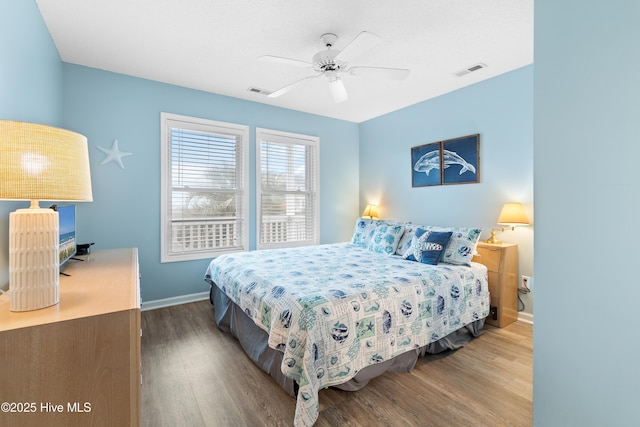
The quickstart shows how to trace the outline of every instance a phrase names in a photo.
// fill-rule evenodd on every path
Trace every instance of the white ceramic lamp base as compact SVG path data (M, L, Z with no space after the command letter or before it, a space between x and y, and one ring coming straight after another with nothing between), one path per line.
M59 227L58 212L51 209L35 208L20 209L10 214L9 238L10 306L10 311L27 311L40 309L57 304L59 300Z

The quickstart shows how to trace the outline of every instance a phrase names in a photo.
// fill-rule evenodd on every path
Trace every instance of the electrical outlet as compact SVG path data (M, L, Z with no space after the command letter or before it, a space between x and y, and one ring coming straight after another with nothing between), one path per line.
M522 275L521 278L521 288L525 289L529 291L532 291L532 278L529 276Z

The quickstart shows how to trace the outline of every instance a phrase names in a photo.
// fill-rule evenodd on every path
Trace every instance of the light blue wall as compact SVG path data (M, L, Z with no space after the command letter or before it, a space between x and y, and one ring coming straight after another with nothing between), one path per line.
M503 203L514 201L523 203L530 219L533 224L533 64L459 90L362 123L360 129L360 207L362 211L367 203L378 203L383 218L407 220L426 225L481 227L484 231L481 238L488 238L492 227L497 227L496 222ZM480 134L480 183L412 188L410 147L476 133ZM519 254L520 274L533 275L533 225L497 234L502 241L518 244ZM531 294L522 296L526 312L532 314L533 298Z
M36 5L35 1L13 0L2 0L0 12L0 119L25 121L60 126L62 122L62 62ZM0 201L0 288L8 288L8 241L9 213L19 208L29 207L28 203Z
M35 2L22 0L3 0L0 15L0 118L41 123L59 127L62 121L62 63L59 55Z
M64 126L88 136L94 201L77 206L78 237L81 242L96 242L95 248L139 247L141 287L143 302L208 291L203 278L208 260L160 264L160 113L165 112L250 125L250 247L255 249L255 128L259 127L318 136L320 140L320 163L321 167L320 190L320 239L322 243L345 241L350 238L355 217L358 212L358 152L359 130L356 124L251 102L70 64L64 64ZM114 163L100 164L105 156L97 147L110 148L116 138L121 150L135 154L123 158L124 170Z
M336 216L323 226L323 241L340 240L350 233L354 214L368 201L379 199L385 216L435 223L464 225L481 218L484 228L491 228L501 203L509 198L524 201L531 215L532 203L525 176L533 167L516 152L531 150L530 142L511 125L512 120L531 126L517 111L527 108L518 96L531 97L526 80L534 75L534 158L536 233L534 363L534 422L536 426L632 426L640 419L640 365L636 362L640 352L635 324L640 291L635 265L640 256L639 200L640 180L637 170L640 105L640 59L638 52L640 4L634 0L577 2L540 0L535 2L535 74L532 66L360 125L360 167L357 160L334 176L328 171L322 176L323 217ZM227 120L241 116L251 126L281 127L286 130L319 134L332 148L322 153L324 165L343 159L342 150L357 159L358 128L348 124L191 91L72 66L65 68L65 106L73 110L62 115L62 66L34 1L3 0L0 18L0 117L69 126L79 124L90 134L93 180L96 202L79 206L81 234L88 240L95 237L101 247L133 245L142 242L143 284L147 298L169 296L167 289L181 289L186 293L201 290L199 274L182 278L181 269L190 274L204 267L196 263L178 263L170 274L157 263L159 240L157 212L159 199L157 192L159 144L157 117L161 109ZM434 188L412 189L408 170L410 146L475 132L481 133L481 184ZM94 146L109 146L116 137L134 156L125 158L126 170L120 170L113 164L99 166L101 155ZM0 284L6 281L8 213L16 208L14 203L0 202ZM397 174L389 174L374 151L385 141L398 149L386 150L390 166ZM463 213L469 206L451 201L457 197L469 197L470 205L487 204L476 217ZM528 240L525 229L501 235L504 241ZM485 107L499 115L503 129L484 112ZM454 203L456 209L438 208L438 202ZM132 122L129 113L140 114L142 124ZM359 166L362 182L359 198L357 187ZM502 183L495 174L515 177ZM610 275L604 274L607 266L615 266ZM87 87L104 83L105 89ZM133 219L137 227L126 225Z
M640 283L637 266L640 259L640 175L637 168L640 155L640 26L636 23L640 13L640 4L637 0L601 1L535 1L534 161L536 228L535 258L536 294L534 339L534 422L536 426L637 426L640 421L640 338L637 327L640 298Z

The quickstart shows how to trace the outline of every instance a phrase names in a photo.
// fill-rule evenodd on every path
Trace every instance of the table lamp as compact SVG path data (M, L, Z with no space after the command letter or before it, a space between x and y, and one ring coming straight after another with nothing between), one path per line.
M527 216L521 203L505 203L502 208L497 223L501 225L508 225L513 231L517 225L528 225L529 221ZM490 239L485 240L486 243L495 244L500 244L503 242L496 238L496 229L492 228ZM505 231L504 227L498 230Z
M369 204L368 204L365 209L362 215L363 218L372 219L377 219L379 218L379 214L377 205Z
M58 212L48 208L40 208L38 201L76 202L92 200L87 138L74 132L45 125L5 120L0 120L0 200L31 200L30 208L16 210L10 214L9 229L9 294L11 311L30 311L54 305L59 302L59 223Z

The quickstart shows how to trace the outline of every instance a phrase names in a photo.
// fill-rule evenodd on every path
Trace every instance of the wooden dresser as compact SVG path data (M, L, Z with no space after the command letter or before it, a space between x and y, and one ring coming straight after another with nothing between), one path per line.
M137 249L133 249L97 250L86 256L81 257L84 261L71 260L63 271L70 276L60 276L60 303L54 306L27 312L10 312L8 295L0 296L0 396L0 426L138 426L140 422L141 379L140 352L141 339L139 278Z
M488 270L488 277L492 311L495 309L487 318L486 323L503 328L518 319L518 249L516 244L510 244L506 243L498 244L488 244L480 241L477 246L477 251L479 255L473 258L473 261L481 263L487 266Z

